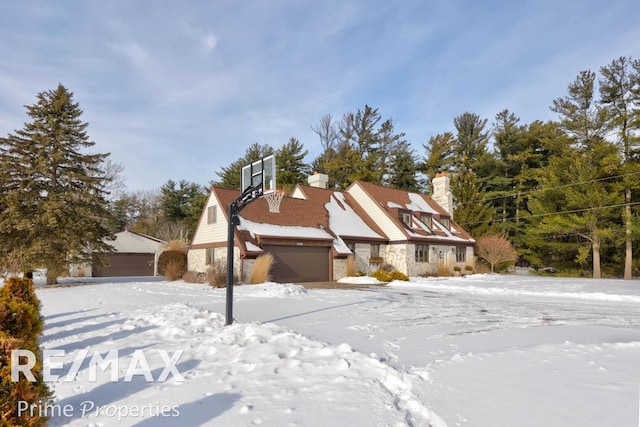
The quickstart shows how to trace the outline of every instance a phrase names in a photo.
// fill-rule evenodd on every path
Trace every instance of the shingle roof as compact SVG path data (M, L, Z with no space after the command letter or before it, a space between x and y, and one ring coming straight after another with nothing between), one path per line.
M280 205L280 213L270 213L267 201L259 199L247 205L240 213L241 224L236 230L236 238L244 252L257 253L254 248L259 245L261 238L292 238L314 240L334 240L334 247L340 252L341 239L367 241L389 241L388 237L350 193L308 186L298 185L296 191L305 198L284 197ZM473 242L470 236L451 219L451 230L446 229L439 221L441 217L449 217L448 213L427 196L359 181L352 185L360 185L389 215L399 228L403 230L408 240L466 240ZM426 212L432 214L436 225L429 231L419 227L406 227L396 214L398 208L415 212ZM240 195L240 191L219 187L212 187L221 205L226 207ZM223 208L223 214L227 217L227 209ZM245 242L250 242L249 251Z
M474 242L470 235L451 218L448 212L426 195L381 186L366 182L358 181L351 185L358 185L387 212L388 216L395 224L406 235L408 240L425 240L429 241L436 240L440 242L449 239L460 241ZM413 214L411 227L406 225L397 215L398 210L409 211ZM421 212L432 215L434 226L429 229L421 221L417 214ZM450 224L448 229L442 224L442 218L449 218Z

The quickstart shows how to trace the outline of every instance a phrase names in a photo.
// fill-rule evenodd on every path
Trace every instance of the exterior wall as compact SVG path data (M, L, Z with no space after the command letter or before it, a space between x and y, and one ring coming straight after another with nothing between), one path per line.
M247 283L248 282L252 272L256 260L254 259L243 259L242 262L242 276L240 279L243 283Z
M209 266L205 265L206 259L206 249L190 249L187 254L188 265L187 270L199 273L206 273ZM227 247L214 248L214 260L220 260L226 263ZM240 259L240 252L238 248L234 246L234 274L239 277Z
M92 265L88 263L81 264L70 264L68 268L68 273L69 277L92 277Z
M405 243L397 243L393 244L385 245L384 262L393 265L395 269L407 275L408 269L408 260L410 255L413 260L414 256L412 251L409 255L409 250L412 245Z
M366 193L358 184L351 186L348 191L364 209L372 219L392 241L406 240L406 237L403 233L387 215L385 211L370 197Z
M333 261L333 280L336 281L345 277L346 277L347 273L347 259L345 258L338 259L334 258Z
M225 207L220 205L214 194L211 194L201 216L194 238L192 245L206 244L210 243L223 242L227 241L228 224L225 215ZM216 222L212 224L208 224L208 208L212 206L217 206Z
M373 272L371 268L369 263L370 255L370 244L356 243L355 246L355 254L356 266L357 270L369 274Z
M187 254L187 270L202 273L206 272L205 259L206 261L206 249L190 249Z
M107 243L113 246L116 252L131 253L157 253L162 252L162 243L138 234L125 231L114 234L116 238L114 241L107 241Z

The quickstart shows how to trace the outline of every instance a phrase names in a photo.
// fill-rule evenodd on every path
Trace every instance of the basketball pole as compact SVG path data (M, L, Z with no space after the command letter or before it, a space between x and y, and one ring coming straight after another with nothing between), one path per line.
M247 187L239 197L228 205L228 227L227 250L227 273L226 296L226 307L225 326L233 324L233 311L234 259L234 237L235 226L240 224L239 214L248 204L261 197L264 192L262 184Z

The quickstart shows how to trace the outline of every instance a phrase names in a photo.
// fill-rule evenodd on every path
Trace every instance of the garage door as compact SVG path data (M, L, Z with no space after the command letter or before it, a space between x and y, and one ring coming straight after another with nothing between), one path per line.
M263 248L266 252L271 252L274 257L275 261L274 265L271 271L272 280L282 283L313 282L329 281L329 247L282 246L272 245L264 245Z
M154 254L130 253L117 253L109 256L109 266L99 270L93 270L93 277L112 277L135 276L154 276Z

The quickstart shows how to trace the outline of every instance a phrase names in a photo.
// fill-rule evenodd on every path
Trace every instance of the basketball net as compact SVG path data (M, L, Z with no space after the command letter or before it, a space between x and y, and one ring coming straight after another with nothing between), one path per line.
M269 207L269 212L274 213L280 213L279 208L282 200L284 196L284 190L275 190L275 191L264 196L268 203Z

